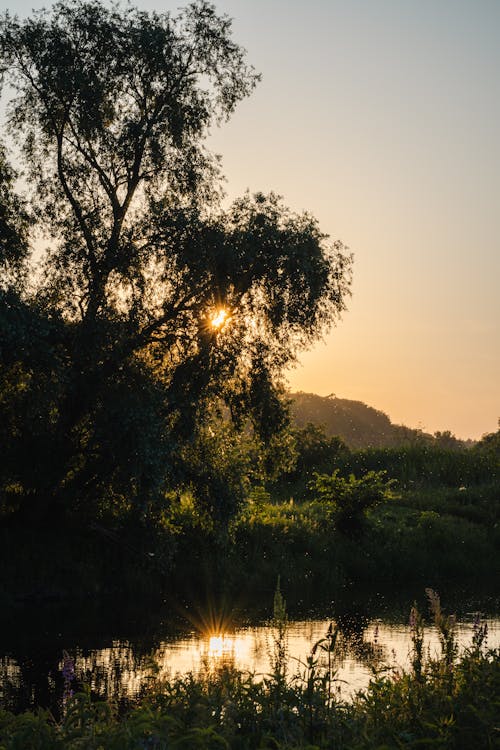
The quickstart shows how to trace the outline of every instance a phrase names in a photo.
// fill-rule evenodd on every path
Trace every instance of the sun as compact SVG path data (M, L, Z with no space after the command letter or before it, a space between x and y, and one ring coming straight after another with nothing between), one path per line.
M229 314L227 310L223 308L218 308L210 317L210 323L211 327L217 330L221 329L227 321L229 317Z

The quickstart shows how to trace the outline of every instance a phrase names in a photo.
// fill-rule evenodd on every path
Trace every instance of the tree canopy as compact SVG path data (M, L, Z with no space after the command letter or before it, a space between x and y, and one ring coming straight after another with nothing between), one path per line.
M69 504L111 513L116 506L145 508L164 500L167 489L191 483L214 515L228 516L239 493L234 482L225 480L215 460L199 461L208 428L217 413L230 425L232 442L251 428L264 451L287 421L280 390L283 368L339 318L349 291L351 259L340 242L331 244L311 215L292 213L277 195L246 195L224 208L219 161L204 145L210 127L227 119L239 101L250 94L259 78L231 36L231 22L206 2L194 2L176 16L75 0L66 0L23 21L5 14L0 33L2 75L8 83L8 136L17 143L29 195L26 209L13 192L13 174L2 156L0 163L0 318L6 343L1 360L3 439L10 443L0 476L2 494L24 506L67 508ZM40 269L27 257L28 224L47 245ZM7 282L12 270L25 284Z

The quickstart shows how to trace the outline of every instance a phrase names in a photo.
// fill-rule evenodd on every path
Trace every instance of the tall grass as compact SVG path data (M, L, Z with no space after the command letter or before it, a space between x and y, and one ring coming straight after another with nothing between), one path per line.
M498 576L500 530L495 520L498 509L499 494L496 487L491 485L468 488L426 488L419 490L392 492L392 496L368 512L361 534L353 536L338 528L336 506L320 498L297 500L276 503L269 499L248 505L233 524L231 546L228 552L226 583L233 581L236 587L243 574L248 587L260 590L279 573L288 590L297 585L302 597L307 588L314 589L317 600L321 601L322 592L331 596L346 586L367 584L379 591L408 590L428 584L436 587L451 586L491 588Z
M403 488L420 487L453 487L497 483L500 476L499 460L495 455L473 450L454 450L443 448L437 445L423 443L392 448L365 449L339 456L336 466L344 472L352 472L358 475L370 471L386 471L389 477L397 479Z

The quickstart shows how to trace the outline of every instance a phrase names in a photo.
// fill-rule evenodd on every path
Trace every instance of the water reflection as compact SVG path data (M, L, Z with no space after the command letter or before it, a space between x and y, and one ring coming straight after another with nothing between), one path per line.
M63 644L75 662L75 688L88 685L95 696L111 698L122 703L139 696L153 678L171 678L176 675L216 668L223 665L233 666L251 673L259 680L270 672L274 633L269 625L257 625L224 631L208 632L191 631L180 636L166 638L147 651L140 643L124 640L113 640L105 647L87 649ZM350 617L337 619L338 635L333 655L317 649L318 666L326 666L331 658L338 690L345 697L366 686L374 671L384 665L396 669L408 668L411 643L409 629L406 623ZM35 657L6 654L0 658L0 704L16 709L39 705L56 710L63 693L63 654L61 650L37 653ZM329 620L302 620L290 622L288 628L288 675L303 675L307 659L313 645L326 636ZM458 642L462 648L471 643L472 621L459 623L457 630ZM489 619L489 647L500 645L500 619ZM439 640L435 630L429 627L426 632L426 647L431 655L439 654Z
M236 637L225 634L221 635L213 635L208 637L208 645L205 652L209 660L227 660L236 662L244 660L247 656L246 651L246 640L241 637ZM201 653L205 650L202 648Z

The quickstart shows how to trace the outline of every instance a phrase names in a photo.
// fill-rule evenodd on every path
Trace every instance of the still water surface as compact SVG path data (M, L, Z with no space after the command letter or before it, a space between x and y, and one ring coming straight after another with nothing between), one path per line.
M227 665L250 672L260 679L270 673L273 650L273 629L268 624L221 634L191 634L174 642L164 642L150 655L159 669L158 676L170 678L176 675ZM367 686L374 671L388 666L392 672L408 668L411 645L410 631L406 623L390 624L376 620L368 623L365 630L341 631L334 660L339 691L345 697ZM86 656L77 655L76 664L77 674L90 674L97 669L99 673L112 676L107 685L107 693L131 696L137 694L150 672L147 662L136 661L131 644L116 642L109 648ZM289 622L287 635L288 649L288 671L290 677L303 675L308 657L314 644L325 636L330 622L323 620ZM461 649L470 645L472 636L472 622L458 624L457 639ZM488 620L488 647L500 646L500 619ZM431 657L440 654L439 638L434 628L429 627L426 632L426 645ZM319 652L320 664L326 665L327 654ZM93 684L94 688L102 687L97 679Z
M96 696L107 697L122 701L135 697L144 689L152 675L152 664L156 665L159 677L170 678L174 676L229 665L253 673L258 680L271 672L275 631L268 623L248 624L244 627L225 627L222 621L215 625L187 629L186 625L178 632L157 636L145 643L139 639L106 638L96 647L75 643L75 639L60 633L57 641L45 642L2 650L0 657L0 704L17 710L38 705L49 707L57 713L63 689L62 671L64 650L75 664L75 688L88 684ZM335 653L337 690L344 699L366 686L374 671L387 667L393 672L408 668L411 645L410 631L406 621L387 618L350 617L339 621L339 637ZM289 676L304 675L306 660L314 644L325 636L331 620L321 618L312 620L298 619L288 622L287 635ZM462 617L457 626L457 638L461 649L471 644L473 629L471 613ZM488 617L488 647L500 647L500 617ZM430 625L426 630L426 647L431 656L439 654L439 637ZM327 655L318 649L319 659L326 660Z

